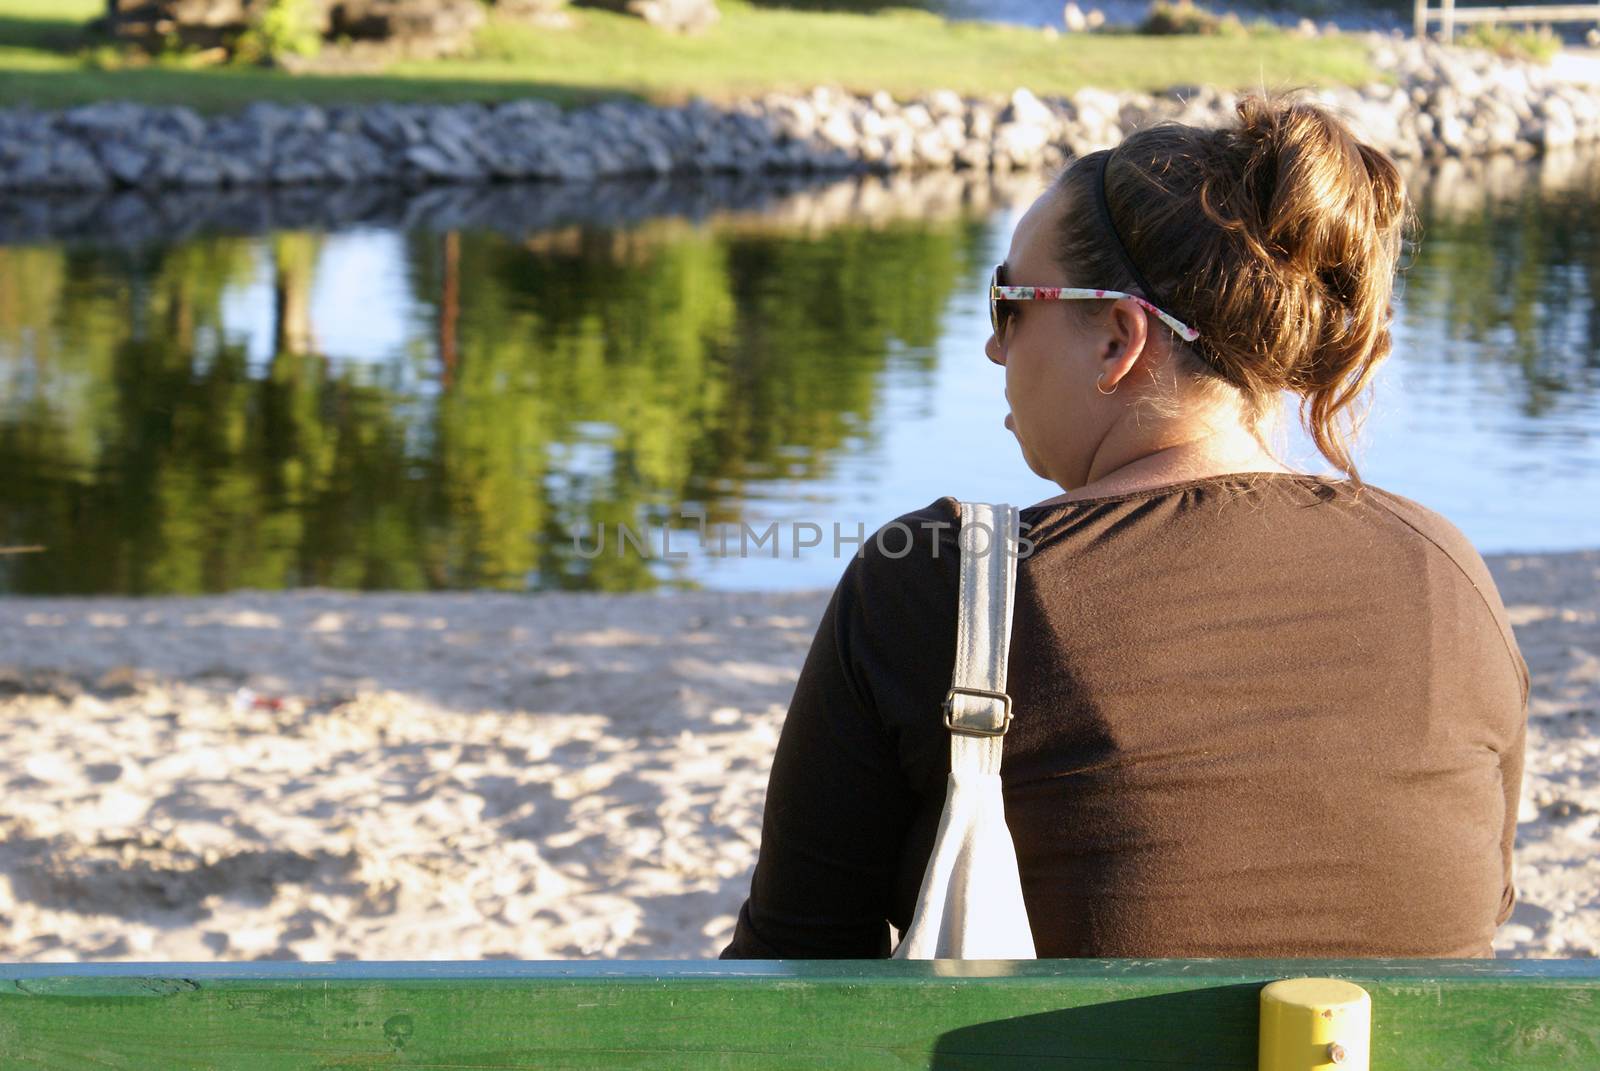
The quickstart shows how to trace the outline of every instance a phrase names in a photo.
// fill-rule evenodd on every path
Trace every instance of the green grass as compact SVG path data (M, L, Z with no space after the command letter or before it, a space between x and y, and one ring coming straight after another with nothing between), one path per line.
M667 102L698 94L714 99L825 84L904 95L938 87L974 94L1002 94L1024 85L1041 94L1065 93L1084 87L1157 90L1176 85L1277 88L1364 82L1376 78L1358 41L1339 37L1305 40L1273 30L1234 37L1062 36L1054 40L1030 29L944 21L925 12L897 9L862 15L753 7L740 0L722 0L723 20L698 38L666 36L634 19L589 9L573 10L574 28L561 32L494 23L481 34L474 58L396 64L377 74L342 76L294 76L266 69L190 68L173 59L137 68L102 70L85 62L81 22L101 12L99 0L0 0L0 101L54 108L109 97L225 110L254 100L365 101L460 101L536 96L568 103L604 96L629 95Z

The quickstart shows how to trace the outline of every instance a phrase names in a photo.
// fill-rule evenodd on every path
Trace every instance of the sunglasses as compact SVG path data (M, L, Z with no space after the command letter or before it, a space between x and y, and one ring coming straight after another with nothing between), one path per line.
M1187 342L1192 342L1200 336L1198 330L1191 328L1138 295L1113 290L1077 288L1008 286L1002 281L1001 266L997 265L992 272L989 288L989 304L992 329L997 340L1003 340L1011 312L1004 304L1008 302L1034 300L1094 300L1131 298L1146 311L1155 316Z

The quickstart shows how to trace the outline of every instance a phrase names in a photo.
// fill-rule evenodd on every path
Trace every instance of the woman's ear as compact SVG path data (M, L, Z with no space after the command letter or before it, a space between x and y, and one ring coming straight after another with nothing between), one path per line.
M1121 380L1132 372L1149 341L1149 323L1147 314L1138 303L1128 298L1119 298L1111 305L1107 332L1102 355L1101 380L1107 389L1114 389Z

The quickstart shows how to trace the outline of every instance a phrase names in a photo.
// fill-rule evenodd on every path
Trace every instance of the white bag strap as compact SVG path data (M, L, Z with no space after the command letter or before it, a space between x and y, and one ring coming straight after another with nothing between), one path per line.
M898 959L1032 959L1036 954L1013 841L1005 820L1000 772L1003 739L1011 718L1011 702L1005 691L1014 592L1020 548L1020 513L1012 506L962 502L958 539L961 551L957 646L952 683L944 704L945 723L951 734L951 767L943 810L910 924L893 956Z
M960 502L961 522L958 539L961 552L957 642L952 685L944 704L945 723L951 734L951 773L1000 773L1004 737L1012 718L1011 699L1005 692L1020 533L1020 512L1014 505Z

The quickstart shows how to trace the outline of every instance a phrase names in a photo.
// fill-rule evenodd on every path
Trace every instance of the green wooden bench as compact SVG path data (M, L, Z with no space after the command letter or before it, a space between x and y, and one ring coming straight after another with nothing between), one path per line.
M453 962L0 964L0 1069L64 1071L109 1068L156 1071L346 1068L943 1068L1256 1068L1259 993L1266 982L1305 975L1345 979L1366 988L1371 997L1371 1066L1382 1071L1508 1068L1600 1071L1600 960L1212 960L1196 959L997 962L768 961L576 962Z

